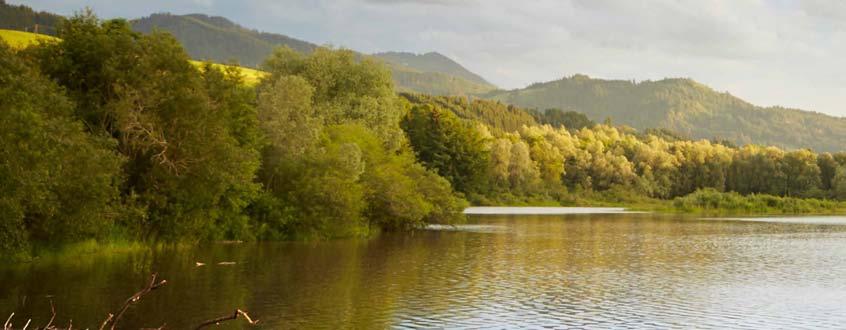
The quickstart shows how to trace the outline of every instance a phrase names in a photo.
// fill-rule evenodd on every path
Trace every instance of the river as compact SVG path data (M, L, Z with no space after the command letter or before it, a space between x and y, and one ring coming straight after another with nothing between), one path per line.
M764 328L838 328L846 324L846 217L775 218L699 219L688 216L602 212L490 210L476 211L465 226L438 226L412 233L383 235L375 239L314 242L215 244L192 248L162 248L130 253L96 254L79 258L37 261L29 264L0 266L0 314L15 312L17 322L32 317L43 324L50 316L49 300L54 301L59 325L73 319L74 328L97 328L105 316L146 283L149 274L156 272L169 283L148 295L126 313L121 328L159 327L181 330L241 308L260 321L260 329L498 328ZM222 324L221 329L249 329L242 320Z

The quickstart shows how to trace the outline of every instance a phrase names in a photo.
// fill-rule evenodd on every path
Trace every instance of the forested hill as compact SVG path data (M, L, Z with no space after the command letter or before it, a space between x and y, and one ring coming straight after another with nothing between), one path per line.
M29 7L22 5L15 5L7 4L5 0L0 0L0 29L4 29L24 31L52 35L56 35L56 29L59 24L65 17L47 12L39 12L35 11Z
M645 81L637 83L631 81L594 79L584 75L576 75L556 81L534 84L524 89L494 92L486 96L492 99L525 107L542 109L557 108L585 113L591 119L600 121L610 117L615 124L625 124L639 129L654 128L665 128L695 138L715 138L728 140L738 144L751 144L774 145L790 149L809 148L819 151L846 151L846 118L834 117L819 113L779 107L761 107L753 105L728 93L722 93L689 79L666 79L658 81Z
M517 131L524 126L535 126L538 124L535 118L528 112L521 108L493 101L480 99L471 99L467 97L457 96L433 96L422 94L415 94L404 93L399 94L414 105L418 105L429 104L437 106L452 112L462 119L483 123L498 133L505 133Z
M431 52L423 54L417 54L405 52L384 52L373 54L373 56L406 67L419 71L428 72L438 72L462 78L475 83L492 87L493 85L480 76L468 70L458 63L448 57L436 52Z
M130 21L133 29L145 33L149 33L156 29L170 32L180 41L187 52L195 59L210 60L217 62L237 61L241 65L252 67L258 66L263 60L269 56L274 48L280 46L287 46L297 51L306 53L312 51L317 45L283 35L262 32L245 28L222 17L214 17L200 14L176 15L161 13Z
M131 22L134 30L147 33L157 29L170 32L182 43L186 50L193 58L224 63L234 61L243 66L256 67L271 54L273 49L280 46L287 46L301 53L311 53L318 45L279 34L261 32L243 27L223 17L212 17L200 14L181 15L165 14L155 14ZM385 53L398 55L377 56L391 67L395 84L399 91L426 93L440 95L463 95L485 93L496 88L477 75L464 69L461 65L439 54L430 53L411 59L402 60L405 53Z
M482 94L493 91L497 88L476 74L469 71L454 61L438 53L428 53L421 55L417 55L409 53L389 52L375 54L371 56L381 59L390 67L397 90L401 92L422 93L433 95L443 95L464 96Z

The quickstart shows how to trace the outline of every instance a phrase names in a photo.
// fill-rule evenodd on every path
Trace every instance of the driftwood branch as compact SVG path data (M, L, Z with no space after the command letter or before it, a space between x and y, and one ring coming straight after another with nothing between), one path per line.
M49 321L45 327L43 328L48 329L51 327L51 326L54 320L55 320L56 314L54 306L52 299L49 299L50 303L51 311L52 315Z
M105 328L113 318L115 314L109 313L106 319L104 320L99 328L99 330L101 330L105 329Z
M104 329L107 325L111 324L110 330L114 330L117 324L130 305L137 303L141 298L152 291L161 287L168 283L165 279L157 282L157 273L152 273L150 283L143 289L132 296L128 299L114 316L110 314L101 326L100 330Z
M157 280L157 273L153 273L149 282L144 288L128 298L116 313L109 313L98 329L103 330L107 329L114 330L121 318L131 305L136 304L139 300L152 291L161 287L167 284L167 280ZM218 325L223 322L237 319L240 317L246 320L251 325L255 325L259 323L259 319L254 319L246 312L240 309L236 309L233 313L220 317L206 321L199 325L194 329L200 329L214 325ZM61 329L53 325L56 317L55 307L51 298L50 305L52 315L48 323L42 327L35 327L35 330L57 330ZM12 320L16 313L11 313L0 330L13 330ZM25 330L31 325L31 319L29 319L21 330ZM72 330L73 324L70 319L68 325L64 330ZM144 329L145 330L160 330L164 329L166 325L164 324L158 328Z
M232 314L209 320L204 322L194 329L198 330L208 326L214 325L218 325L222 322L238 319L239 315L243 317L248 323L252 325L256 325L260 320L254 320L245 312L237 308Z

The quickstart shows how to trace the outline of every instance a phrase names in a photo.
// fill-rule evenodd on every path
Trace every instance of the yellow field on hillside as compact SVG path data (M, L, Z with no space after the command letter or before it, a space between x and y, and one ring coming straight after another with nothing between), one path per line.
M235 67L239 69L243 77L245 83L252 86L258 83L262 77L263 77L267 74L266 72L254 69L236 66ZM200 69L205 62L192 60L190 61L196 68ZM231 67L228 65L226 65L214 63L213 65L217 68L221 68Z
M51 36L20 31L0 29L0 39L2 39L12 47L15 48L23 48L30 45L38 43L41 40L59 40L56 38Z
M26 32L20 31L0 29L0 38L10 45L11 47L19 49L35 44L42 40L48 41L53 40L57 41L61 39L51 36ZM244 78L244 82L249 85L254 85L258 83L261 78L268 73L261 71L249 68L235 66L241 71ZM191 60L191 63L199 69L204 62ZM228 67L228 65L218 64L213 64L217 67Z

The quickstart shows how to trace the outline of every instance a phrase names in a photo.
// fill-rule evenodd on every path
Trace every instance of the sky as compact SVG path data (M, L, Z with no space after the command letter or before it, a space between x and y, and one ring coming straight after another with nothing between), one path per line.
M201 13L226 17L245 27L286 35L319 44L348 48L367 53L383 51L441 52L503 89L523 88L531 83L553 80L579 73L599 78L643 81L674 77L692 78L719 91L725 91L758 105L767 106L775 105L846 116L846 1L836 0L544 0L214 0L40 0L12 1L8 2L68 15L87 6L104 18L118 17L135 18L158 12L168 12L176 14Z

